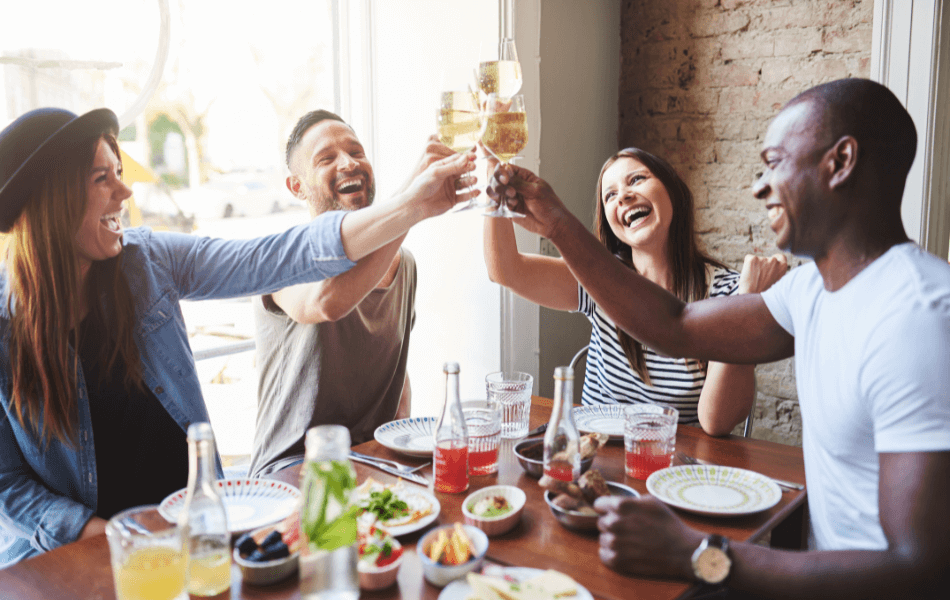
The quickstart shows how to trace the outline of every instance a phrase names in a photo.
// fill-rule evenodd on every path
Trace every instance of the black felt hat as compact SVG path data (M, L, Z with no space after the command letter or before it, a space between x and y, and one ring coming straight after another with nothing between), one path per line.
M76 148L81 144L106 132L118 135L118 121L114 112L105 108L93 110L81 116L64 109L52 108L39 108L31 111L16 119L0 132L0 232L8 232L22 211L29 197L31 188L38 182L43 173L57 164L57 158Z

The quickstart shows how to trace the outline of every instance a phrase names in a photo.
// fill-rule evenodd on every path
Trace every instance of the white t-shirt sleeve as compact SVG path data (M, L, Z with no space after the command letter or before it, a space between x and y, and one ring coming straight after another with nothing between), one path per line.
M793 310L793 295L797 287L800 296L804 282L801 278L814 278L818 271L812 262L798 267L790 271L768 289L760 295L773 317L780 326L794 337L795 333L792 314Z
M906 311L875 325L863 358L859 384L863 395L870 400L870 409L873 413L875 451L880 452L919 452L950 450L950 369L946 363L947 350L950 346L950 316L933 307L920 307L918 311Z

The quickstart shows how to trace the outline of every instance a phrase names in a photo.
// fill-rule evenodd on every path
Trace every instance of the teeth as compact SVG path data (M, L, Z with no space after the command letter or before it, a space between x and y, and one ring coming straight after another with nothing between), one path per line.
M121 229L120 220L122 212L121 210L116 212L108 214L103 216L100 220L106 227L112 231L118 231Z
M770 220L774 222L780 218L784 213L784 209L779 206L773 206L768 209L768 216Z
M649 215L651 211L651 209L647 207L638 207L630 210L623 215L623 224L628 227L633 223Z
M357 179L343 182L342 184L338 186L337 191L345 194L357 192L362 190L362 181Z

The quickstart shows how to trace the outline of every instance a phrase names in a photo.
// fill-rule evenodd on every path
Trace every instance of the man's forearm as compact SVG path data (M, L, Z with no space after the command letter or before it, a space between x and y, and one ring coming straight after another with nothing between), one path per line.
M411 203L404 192L389 201L352 212L346 215L341 224L341 236L345 253L350 260L358 261L370 253L406 234L411 227L429 216L419 205Z

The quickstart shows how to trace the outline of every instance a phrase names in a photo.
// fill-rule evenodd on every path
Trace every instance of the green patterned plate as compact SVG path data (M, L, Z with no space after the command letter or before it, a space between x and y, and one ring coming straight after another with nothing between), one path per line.
M756 472L732 467L704 465L686 465L661 469L648 477L646 484L649 493L665 503L683 510L703 515L724 516L744 515L766 510L778 503L782 495L780 488L770 479Z

